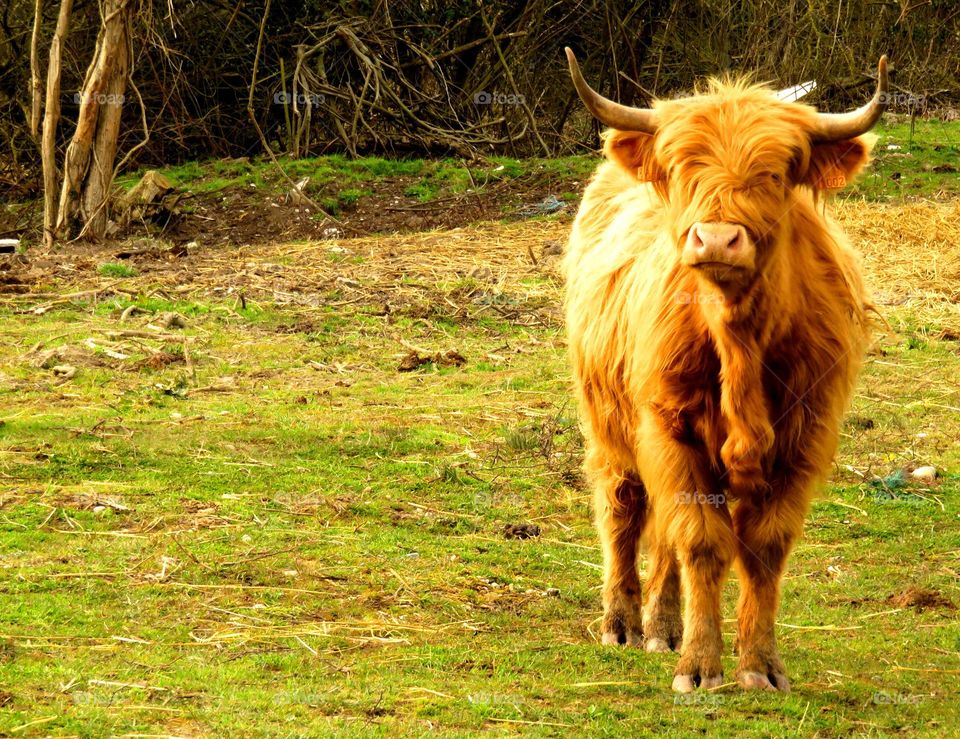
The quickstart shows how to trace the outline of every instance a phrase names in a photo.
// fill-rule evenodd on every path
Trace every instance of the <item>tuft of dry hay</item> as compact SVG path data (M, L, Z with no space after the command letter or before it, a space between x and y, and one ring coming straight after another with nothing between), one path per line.
M458 320L488 314L530 325L559 325L558 243L565 240L570 224L558 220L507 224L485 223L451 230L221 249L196 249L174 262L131 258L138 273L119 283L96 274L95 265L114 256L117 246L84 246L82 250L51 255L38 248L9 266L17 291L0 292L0 303L12 304L17 312L28 315L73 302L106 302L118 297L130 299L158 298L174 301L213 301L216 310L240 319L239 310L269 305L307 312L314 308L345 308L345 314L362 310L377 315L403 315L416 319L442 315ZM129 313L117 309L118 321L129 319ZM290 330L310 330L305 324ZM531 276L543 278L524 282Z
M916 310L922 322L939 323L942 330L960 335L960 201L937 203L926 201L894 205L865 204L861 202L848 201L834 203L833 210L835 217L862 255L862 264L866 279L882 314L885 307L905 305Z
M16 293L0 294L0 302L12 303L24 314L41 313L56 305L77 301L103 301L121 295L129 298L158 297L173 300L215 300L219 311L230 313L267 304L295 308L336 307L421 318L442 314L456 320L492 314L523 324L559 326L560 278L557 267L570 222L553 220L515 223L482 223L450 230L226 249L196 249L177 261L136 262L138 274L121 282L98 275L93 267L116 252L116 246L90 247L53 256L39 250L31 251L25 263L11 264L12 273L21 270L23 279ZM960 201L937 203L928 201L887 205L848 200L833 203L830 210L863 256L864 273L880 310L905 304L917 311L922 323L934 323L949 334L960 335ZM38 265L42 264L47 272L38 280Z

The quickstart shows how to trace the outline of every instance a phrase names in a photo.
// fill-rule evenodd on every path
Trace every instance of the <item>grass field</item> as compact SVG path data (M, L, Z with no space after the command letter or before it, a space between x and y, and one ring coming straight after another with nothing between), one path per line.
M744 694L733 686L679 698L668 690L676 657L598 645L600 557L580 473L580 437L569 397L554 243L565 239L568 223L488 224L456 231L145 257L120 270L111 251L64 252L26 293L0 295L0 734L12 736L419 736L429 731L542 735L945 736L960 726L956 684L960 673L960 502L960 315L960 211L955 203L892 206L846 203L839 216L863 246L868 274L891 330L878 334L847 422L834 474L789 565L778 633L794 688L790 695ZM935 464L942 476L931 486L902 481L897 473L921 464ZM736 586L731 575L724 612L732 620ZM727 649L736 624L726 621Z
M428 160L417 159L393 160L371 157L354 160L339 154L299 160L280 159L285 173L294 180L307 176L312 179L305 192L317 195L326 209L335 213L375 194L385 178L414 178L403 193L424 202L461 195L469 190L482 191L515 180L528 184L531 180L556 182L556 196L563 200L579 199L579 184L595 169L596 155L585 154L551 159L495 157L466 166L460 159ZM887 201L921 197L942 199L960 195L960 121L917 120L912 131L909 121L887 120L876 128L878 139L872 168L840 196L845 198ZM289 186L268 158L257 160L215 160L189 163L161 169L174 185L199 193L211 193L237 188L255 188L261 192L285 193ZM120 184L129 188L144 174L142 170L120 178Z

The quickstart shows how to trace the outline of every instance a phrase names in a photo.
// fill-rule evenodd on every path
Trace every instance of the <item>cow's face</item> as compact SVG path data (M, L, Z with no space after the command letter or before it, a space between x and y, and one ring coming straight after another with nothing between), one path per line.
M640 181L651 182L664 202L666 235L676 243L679 263L728 296L744 292L789 244L793 222L790 216L800 189L825 190L841 188L867 163L874 138L867 134L887 105L888 78L886 56L879 61L877 90L872 100L857 110L841 114L823 114L806 105L783 102L768 88L743 82L712 81L702 94L679 100L657 102L653 109L630 108L606 99L590 87L583 78L572 50L566 49L572 80L582 100L594 116L611 128L605 134L604 154Z
M659 124L655 133L610 130L606 135L605 154L639 180L652 182L665 203L668 235L677 246L680 264L694 271L706 283L732 295L740 292L753 283L780 248L789 249L790 213L798 187L824 190L842 187L867 163L873 139L869 135L827 143L813 143L813 125L817 113L807 106L778 101L767 88L715 81L705 94L681 100L660 102L655 109Z

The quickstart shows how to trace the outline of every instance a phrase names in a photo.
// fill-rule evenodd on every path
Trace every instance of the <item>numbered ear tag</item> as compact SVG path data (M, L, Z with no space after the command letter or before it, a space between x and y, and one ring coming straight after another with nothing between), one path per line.
M824 163L819 170L818 189L841 189L848 184L847 173L840 159L835 159Z
M840 174L834 173L827 177L822 177L820 185L821 189L842 189L847 183L846 177Z

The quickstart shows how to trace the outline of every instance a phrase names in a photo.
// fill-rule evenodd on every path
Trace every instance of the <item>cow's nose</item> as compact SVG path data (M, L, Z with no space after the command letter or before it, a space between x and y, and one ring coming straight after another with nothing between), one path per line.
M703 261L727 261L743 248L745 241L745 231L742 225L723 223L695 223L691 229L689 239L692 250L703 255Z
M711 264L721 264L733 267L752 268L754 259L754 248L744 226L737 224L718 222L697 222L689 229L683 252L683 262L690 266L705 266Z

